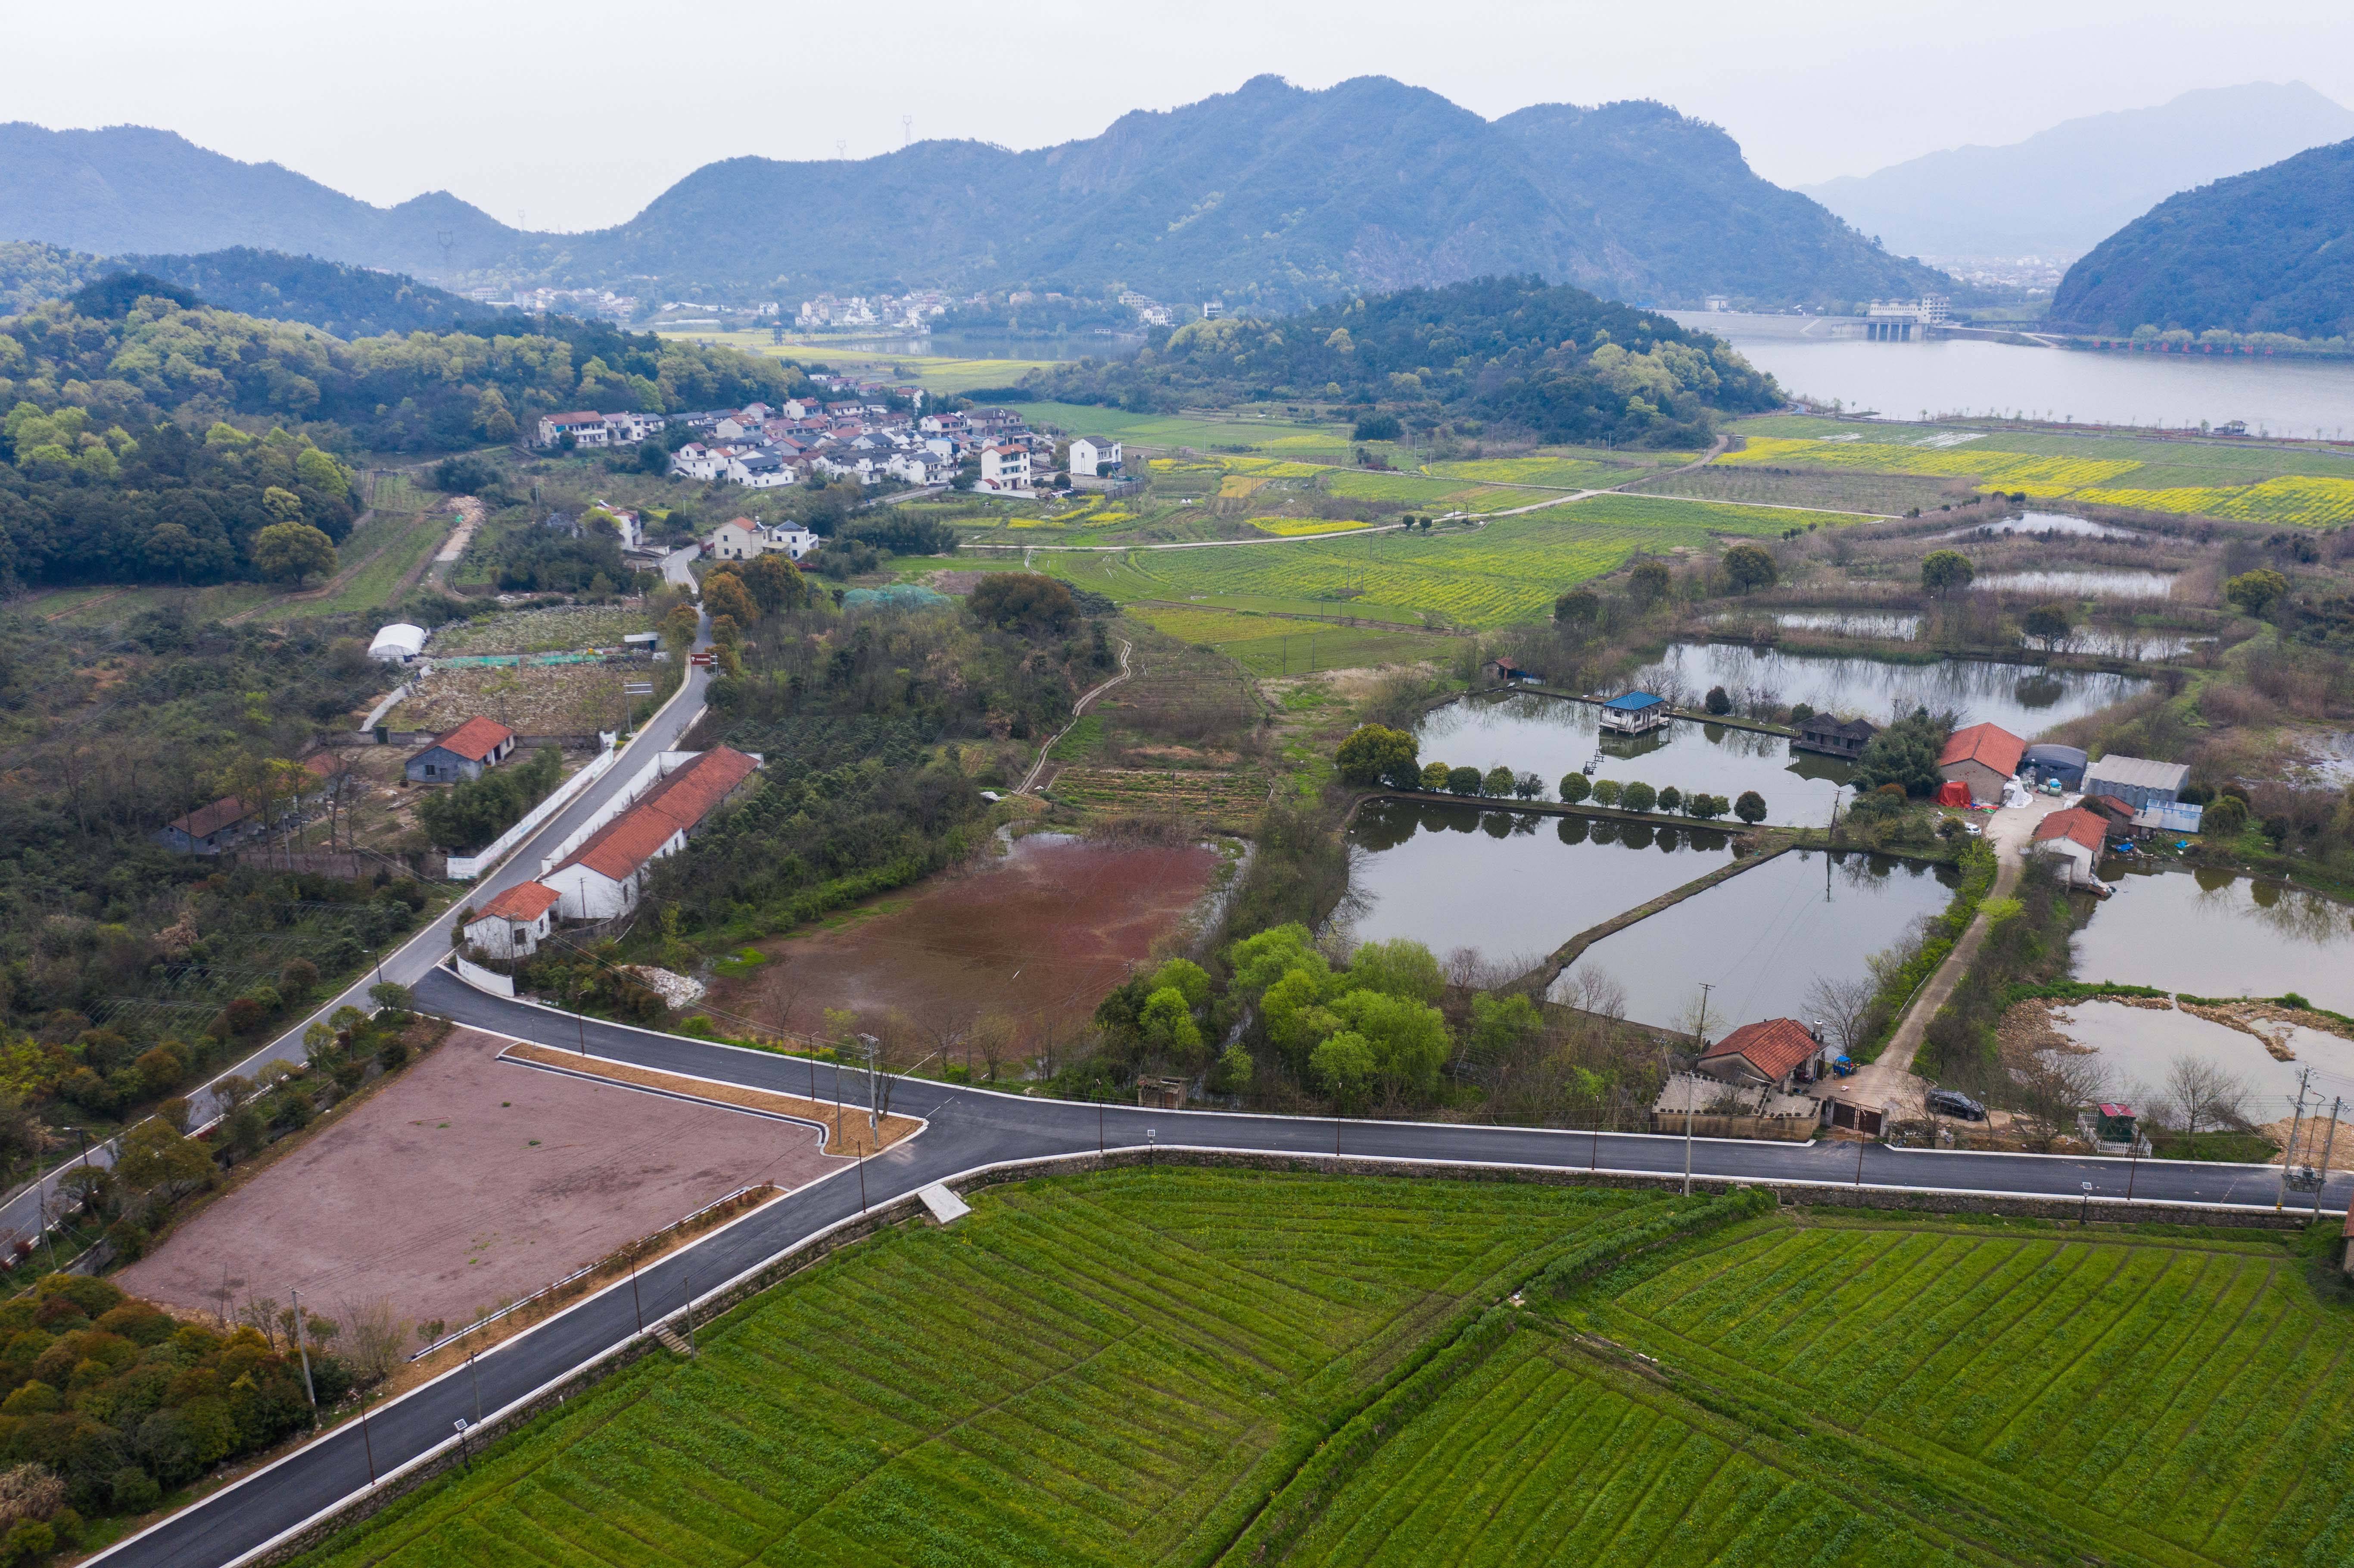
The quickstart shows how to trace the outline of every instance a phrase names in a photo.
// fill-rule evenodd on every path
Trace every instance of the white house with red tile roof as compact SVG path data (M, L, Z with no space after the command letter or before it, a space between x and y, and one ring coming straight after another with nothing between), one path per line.
M526 881L500 892L479 908L463 927L468 943L493 958L510 959L532 956L548 938L561 896L553 889L537 881Z
M516 733L507 726L482 715L474 715L409 758L405 767L406 778L414 782L450 783L457 780L479 779L483 770L505 759L516 746Z
M1744 1024L1704 1050L1697 1065L1702 1073L1744 1087L1772 1087L1787 1093L1801 1073L1808 1082L1817 1076L1828 1049L1805 1024L1794 1019L1780 1018Z
M2102 814L2080 805L2045 816L2035 827L2031 847L2061 862L2065 881L2072 886L2098 886L2095 866L2105 844L2109 823Z
M2027 741L1994 725L1982 723L1956 731L1948 737L1938 761L1941 779L1965 783L1974 801L1981 805L1999 802L2004 786L2018 771L2027 748Z
M653 863L677 852L718 806L741 788L758 767L756 758L724 746L695 756L669 772L630 806L594 832L539 879L560 895L559 914L567 919L602 919L633 909Z

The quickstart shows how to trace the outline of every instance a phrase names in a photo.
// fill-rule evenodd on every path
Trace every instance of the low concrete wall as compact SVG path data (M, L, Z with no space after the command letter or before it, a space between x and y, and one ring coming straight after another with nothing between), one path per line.
M621 754L618 749L610 747L560 785L529 812L476 856L449 856L446 875L452 880L471 880L498 862L505 854L580 796L593 783L613 768Z
M1691 1118L1691 1135L1697 1138L1803 1142L1813 1139L1821 1126L1818 1118L1750 1116L1694 1113ZM1649 1112L1650 1132L1657 1134L1681 1137L1686 1133L1685 1117L1679 1112Z

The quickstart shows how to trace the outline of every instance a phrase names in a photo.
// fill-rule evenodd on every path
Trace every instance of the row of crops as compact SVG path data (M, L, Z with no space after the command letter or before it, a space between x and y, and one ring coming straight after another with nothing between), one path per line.
M1511 1185L1387 1182L1161 1168L988 1190L953 1229L913 1225L811 1267L705 1332L695 1361L647 1361L365 1527L317 1559L339 1564L833 1563L1103 1563L1209 1561L1322 1437L1429 1338L1524 1279L1589 1223L1645 1202L1633 1194Z
M1049 781L1045 792L1056 802L1106 814L1202 814L1213 817L1253 818L1267 800L1268 786L1264 775L1220 770L1163 769L1123 769L1076 766L1063 768Z
M1777 467L1974 479L1984 490L2020 493L2041 498L2062 497L2168 514L2211 516L2256 523L2325 526L2354 520L2354 474L2260 474L2273 454L2224 449L2211 455L2196 447L2124 442L2074 443L2077 451L2015 450L1978 443L1935 447L1893 442L1752 436L1742 450L1721 457L1711 468ZM2081 455L2084 451L2133 450L2150 448L2154 464L2137 457ZM2050 449L2057 438L1999 438ZM2181 484L2211 471L2216 482Z

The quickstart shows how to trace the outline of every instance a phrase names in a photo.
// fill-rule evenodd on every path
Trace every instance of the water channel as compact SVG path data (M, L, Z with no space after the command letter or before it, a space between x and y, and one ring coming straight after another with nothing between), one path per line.
M1963 724L1990 721L2026 737L2138 694L2150 684L2146 677L2085 671L2050 671L2035 666L1954 659L1925 664L1900 664L1864 658L1794 653L1728 643L1671 645L1663 659L1633 673L1628 684L1649 691L1673 684L1695 703L1712 686L1722 685L1737 699L1749 693L1771 694L1781 705L1807 704L1817 709L1861 715L1878 723L1919 708L1960 713Z
M1819 979L1842 980L1865 975L1869 955L1898 945L1916 920L1944 911L1960 877L1956 868L1866 853L1794 851L1728 879L1591 946L1554 986L1553 998L1566 1001L1582 978L1597 971L1625 990L1628 1018L1657 1026L1681 1026L1707 982L1711 1037L1742 1023L1781 1016L1809 1018L1808 993Z
M2032 415L2083 422L2181 429L2237 419L2283 437L2340 439L2354 429L2354 361L2321 361L2194 355L2076 351L1961 339L1893 344L1828 336L1829 323L1805 317L1670 312L1683 324L1726 338L1760 369L1773 374L1787 392L1905 421L1952 414Z

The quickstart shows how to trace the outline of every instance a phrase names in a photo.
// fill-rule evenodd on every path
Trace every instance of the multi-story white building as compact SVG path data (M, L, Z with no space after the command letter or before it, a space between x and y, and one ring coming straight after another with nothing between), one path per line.
M1116 440L1077 437L1069 443L1069 471L1075 476L1097 477L1106 469L1119 469L1122 461L1122 444Z
M981 450L980 461L979 488L999 493L1027 493L1032 483L1031 458L1028 450L991 444Z
M557 447L566 436L570 436L576 448L599 448L609 444L609 434L605 415L590 410L546 415L539 421L539 445Z

